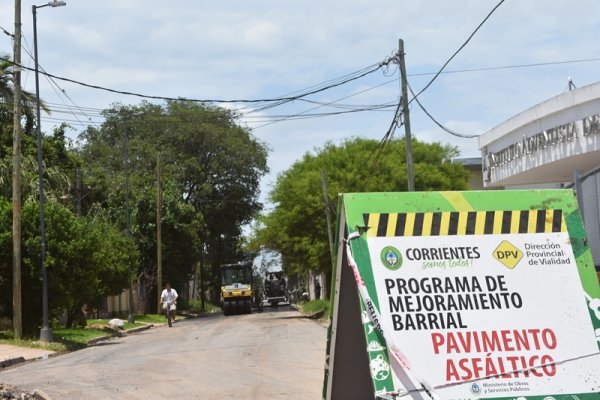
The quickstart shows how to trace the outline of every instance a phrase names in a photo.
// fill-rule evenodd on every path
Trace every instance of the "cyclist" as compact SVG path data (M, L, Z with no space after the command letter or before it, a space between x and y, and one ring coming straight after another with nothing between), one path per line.
M161 302L163 305L163 309L166 310L166 315L168 319L169 308L167 304L168 302L172 302L173 306L171 307L172 311L172 320L175 321L176 307L175 308L176 302L177 297L178 299L178 295L175 289L172 289L170 283L166 283L165 288L161 294Z

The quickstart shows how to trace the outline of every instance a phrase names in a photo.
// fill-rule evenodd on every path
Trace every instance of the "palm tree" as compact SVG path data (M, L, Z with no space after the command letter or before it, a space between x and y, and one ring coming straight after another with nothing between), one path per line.
M12 88L12 63L9 61L7 56L3 55L4 56L0 56L0 98L4 100L12 98L13 91Z
M4 55L0 57L0 107L10 110L12 110L11 106L14 98L13 75L13 65L8 56ZM33 117L36 104L36 96L32 93L21 89L21 96L23 109L23 113L28 117ZM49 108L42 102L40 102L40 106L48 115L50 112Z
M57 166L44 166L44 175L45 198L49 199L58 200L63 196L69 193L71 189L71 181L66 173ZM21 190L24 201L36 201L39 197L39 184L37 172L37 159L33 156L24 156L22 160L22 172L23 174ZM10 198L11 194L12 176L12 160L8 158L0 158L0 197Z

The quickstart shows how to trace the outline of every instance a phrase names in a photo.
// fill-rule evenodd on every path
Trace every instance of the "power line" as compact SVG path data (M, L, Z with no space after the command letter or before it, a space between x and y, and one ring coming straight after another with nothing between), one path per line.
M417 94L414 94L412 88L408 85L413 97L408 104L410 104L414 100L431 120L442 129L447 132L458 137L469 138L478 137L471 135L465 135L452 131L440 124L423 106L417 97L430 87L432 83L436 80L446 67L455 57L459 52L463 50L473 37L497 9L503 4L505 0L500 0L496 5L486 16L463 43L442 66L438 72L433 77Z
M160 96L140 94L140 93L118 90L113 89L97 85L93 85L72 79L55 75L47 72L39 72L42 74L52 78L90 88L109 92L124 95L134 96L147 99L170 101L187 101L201 103L252 103L287 102L297 100L310 95L322 92L327 90L361 78L376 71L382 67L384 62L356 76L333 83L329 85L305 92L294 96L286 97L269 98L261 99L233 99L229 100L217 99L199 99L179 97ZM25 70L33 71L32 68L17 64L7 59L6 61Z
M358 79L366 74L373 72L385 65L389 64L390 60L386 59L380 63L371 65L362 69L346 75L323 82L319 84L313 85L303 90L314 90L321 87L325 87L333 85L338 86L340 82ZM278 102L257 108L247 112L246 115L256 112L264 111L271 108L284 104L288 102L288 100ZM291 96L297 93L301 93L303 91L299 90L288 93L282 96L283 98ZM303 100L299 98L294 100Z
M278 98L264 99L243 99L235 100L197 99L178 98L163 96L154 96L112 89L100 86L93 85L63 77L56 76L46 72L45 71L40 72L50 78L54 78L96 89L110 91L118 94L129 95L152 99L173 100L186 100L198 102L231 103L248 103L273 102L281 100L291 101L349 82L365 75L362 75L310 92L296 96L289 96L292 94L301 92L301 90L293 92ZM432 84L435 79L441 74L451 74L473 72L519 68L524 68L564 64L590 62L600 61L600 58L578 59L547 62L489 67L444 71L449 62L462 50L478 30L486 21L491 15L505 0L501 0L492 10L463 44L448 60L439 71L407 74L407 77L412 76L421 76L434 75L434 77L416 96L417 97ZM376 67L375 70L383 67L387 67L392 59L387 59L378 64L374 64L356 72L345 75L349 77L359 72L366 70L366 74L375 71L368 68ZM15 36L5 29L0 27L4 34L11 37ZM33 68L29 67L21 66L24 70L33 71ZM323 83L334 82L344 77L333 79ZM323 84L316 84L304 90L307 90ZM387 81L386 83L392 83L398 79ZM271 108L278 105L270 105L266 108ZM252 111L250 112L261 111L261 108ZM59 88L63 94L65 90Z
M281 122L285 120L293 119L295 117L320 108L322 107L329 106L338 102L357 95L361 94L379 87L389 83L390 82L385 82L385 83L368 88L337 99L327 103L322 104L316 107L311 108L298 113L287 116L253 128L254 129L258 129L276 123ZM303 100L306 101L308 100Z
M445 68L455 57L465 47L484 24L505 0L500 0L496 5L486 16L473 31L463 43L451 56L434 75L432 79L426 84L424 88L415 95L413 93L413 98L407 103L406 108L411 104L413 100L417 100L418 96L428 89L439 76ZM400 99L393 119L387 131L380 142L380 146L383 149L377 153L382 155L384 146L392 139L394 130L399 127L399 121L400 117L405 110L401 106L402 100ZM398 60L399 63L400 54L397 54Z
M438 72L431 72L417 73L407 74L407 77L420 76L434 75L439 73L442 74L453 74L488 71L508 69L529 68L543 66L547 66L565 64L569 64L591 62L596 62L600 61L600 58L590 58L588 59L581 59L567 60L547 62L531 63L527 64L517 64L501 66L487 67L482 67L467 69L454 70Z
M273 123L289 119L302 119L326 117L343 114L372 111L387 112L395 103L333 107L339 111L333 111L317 113L308 113L311 111L327 106L327 102L299 113L289 114L253 115L239 117L249 119L251 123ZM106 118L102 110L89 108L84 110L64 104L50 103L46 103L52 116L44 117L49 120L71 123L83 124L79 117L82 116L87 117L90 124L96 124L101 121L92 121L92 119L100 119L105 120ZM202 119L188 118L184 121L170 121L173 116L177 117L177 115L171 114L148 114L143 116L145 122L158 122L166 120L172 123L202 122ZM59 116L62 114L72 115L75 119L71 119ZM0 105L8 105L12 104L5 101L0 101Z
M452 55L442 66L425 87L418 92L411 100L411 102L431 86L431 84L435 81L445 68L454 58L459 52L463 50L470 41L483 25L500 6L506 0L500 0L497 4L487 15L481 22L474 30L465 41Z
M67 93L65 89L61 88L56 82L55 80L50 77L46 73L45 69L39 64L40 71L41 70L50 84L57 96L62 102L62 97L60 93L70 100L70 102L88 118L88 121L91 121L91 117L87 116L81 109ZM21 46L24 51L29 55L30 59L33 59L34 57L26 46ZM71 112L75 119L76 118L78 123L83 127L85 127L84 123L79 119L75 113ZM10 33L6 30L0 26L0 28L3 32L14 40L14 35ZM30 45L29 44L26 37L22 35L26 45ZM67 105L66 104L63 100L63 104Z
M6 35L12 38L13 39L14 39L15 35L11 33L2 27L0 27L0 30Z
M269 122L253 129L287 120L324 117L352 112L371 111L389 111L390 103L383 105L348 105L336 104L340 99L329 102L321 102L305 99L303 97L329 89L360 78L383 67L387 69L393 57L349 74L314 85L302 90L295 91L278 98L249 100L201 100L155 96L148 96L116 90L114 92L124 94L131 94L151 98L157 98L167 100L187 100L201 102L229 102L266 103L268 104L241 114L246 118L256 118L252 123L263 122ZM419 106L428 117L442 129L449 133L459 137L476 137L473 135L464 135L446 128L431 115L417 97L426 90L441 73L448 74L532 67L576 63L600 61L600 58L594 58L523 64L455 70L447 71L443 70L449 63L466 45L497 8L505 1L501 0L490 12L471 34L458 50L449 58L439 71L433 72L406 74L409 76L435 75L428 84L416 95L409 85L413 98L410 102L416 100ZM77 121L55 118L56 121L75 122L83 126L84 122L79 119L78 115L84 116L92 125L100 123L91 121L92 118L104 118L101 109L79 107L52 78L69 81L91 87L96 86L48 74L42 67L42 74L46 76L55 91L54 86L68 98L79 113L76 113L63 102L66 109L63 113L70 113ZM251 116L250 114L275 107L296 100L319 105L319 107L312 108L296 114ZM392 138L394 130L399 127L400 105L398 105L389 129L382 140L383 144ZM329 107L349 110L344 112L308 113L320 107ZM342 98L344 99L369 90L397 81L397 78L376 86ZM3 33L11 37L15 37L4 28L0 27ZM25 70L34 71L29 67L20 66ZM95 87L99 89L113 91L110 88ZM31 56L30 52L26 49L24 50ZM299 92L301 95L291 96ZM60 112L53 108L53 112ZM62 97L57 91L57 96ZM89 115L93 113L98 115Z
M435 119L425 108L417 97L416 97L412 88L407 81L407 85L414 99L425 114L440 128L448 133L461 138L475 138L480 135L472 135L462 134L454 131L447 128Z

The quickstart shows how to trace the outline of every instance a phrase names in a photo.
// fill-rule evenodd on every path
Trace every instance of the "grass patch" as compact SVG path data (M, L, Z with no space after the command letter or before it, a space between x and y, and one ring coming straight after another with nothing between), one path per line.
M204 310L202 310L200 300L196 299L193 299L188 302L188 307L191 312L198 313L211 313L220 312L221 310L220 306L216 305L213 304L205 301L204 306Z
M166 317L164 313L159 314L134 314L135 326L139 326L147 324L162 324L166 323ZM130 329L130 326L134 326L127 322L128 316L127 314L123 314L115 316L125 322L125 329ZM90 321L103 321L107 323L109 319L105 320L88 320L88 326L90 325ZM179 316L179 313L177 313L177 318L184 318Z
M323 312L323 319L329 318L329 310L330 300L312 300L302 304L302 312L306 314L311 315L319 312Z
M32 338L34 337L19 339L14 339L12 331L0 331L0 344L4 344L22 347L43 349L44 350L48 350L58 352L60 353L68 351L68 349L63 343L59 343L55 342L47 343L39 341L39 338Z
M73 328L69 329L63 328L58 328L53 330L54 339L64 344L68 350L74 350L86 347L89 341L98 338L112 335L115 332L107 326L106 328L102 329Z
M137 323L150 324L154 324L158 323L162 324L166 323L166 318L165 314L153 314L137 315L137 314L133 316L136 322Z
M36 348L58 352L60 353L85 348L90 340L113 335L116 332L108 326L108 320L98 319L89 319L85 328L77 327L68 329L64 327L56 327L52 329L53 338L53 342L49 343L42 342L35 338L14 339L12 331L0 331L0 344L5 344L23 347ZM146 321L138 321L138 316L136 316L136 322L131 324L125 321L124 330L145 326L153 322L141 323ZM140 319L144 319L145 316L139 315ZM159 321L164 323L164 317Z

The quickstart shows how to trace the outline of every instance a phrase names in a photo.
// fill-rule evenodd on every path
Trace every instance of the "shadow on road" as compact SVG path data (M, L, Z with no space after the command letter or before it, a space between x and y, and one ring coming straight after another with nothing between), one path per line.
M278 319L305 319L308 317L302 314L297 314L299 315L283 316L278 317Z
M269 306L265 306L264 305L262 313L273 312L283 312L296 311L296 309L290 305L280 305L275 307Z

